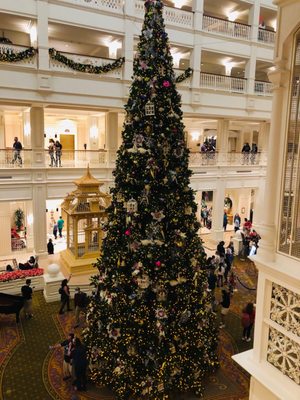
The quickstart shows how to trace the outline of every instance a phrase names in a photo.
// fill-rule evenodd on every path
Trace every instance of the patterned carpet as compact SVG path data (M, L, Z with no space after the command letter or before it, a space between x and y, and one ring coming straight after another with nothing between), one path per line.
M64 339L74 326L74 316L72 312L61 315L57 314L59 303L53 303L47 304L44 300L42 292L36 292L33 300L34 318L30 320L25 320L22 314L20 324L16 325L14 316L7 316L0 314L0 381L1 385L0 400L46 400L50 399L63 400L71 400L74 393L70 382L62 381L62 349L49 350L49 346ZM237 261L235 265L235 270L243 286L239 282L237 285L238 291L234 293L232 300L231 311L227 317L226 328L220 332L220 356L221 368L213 375L208 378L203 400L246 400L248 396L249 376L231 360L231 355L252 348L252 343L246 343L241 340L241 325L240 320L241 310L248 301L254 301L256 292L252 290L247 290L244 286L254 289L256 281L256 272L253 263ZM77 397L78 400L114 400L113 394L90 384L88 392ZM196 396L182 395L174 395L171 400L197 400ZM220 299L220 288L215 296ZM77 328L76 334L81 333Z

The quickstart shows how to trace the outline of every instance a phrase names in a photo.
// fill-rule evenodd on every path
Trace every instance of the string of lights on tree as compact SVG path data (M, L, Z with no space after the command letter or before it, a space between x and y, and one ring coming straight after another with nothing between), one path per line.
M58 51L53 48L49 48L49 54L51 58L65 65L74 70L81 72L95 74L99 74L106 73L119 68L124 64L126 58L122 57L111 63L100 66L96 66L91 64L85 64L76 62L65 56Z
M0 49L0 62L8 62L12 63L21 61L27 59L33 58L37 53L37 49L30 47L25 50L20 52L16 52L10 47L4 48L6 47L1 46Z
M181 97L177 91L172 57L162 14L163 0L146 0L144 22L133 66L134 73L128 101L125 107L125 120L122 133L122 143L117 154L114 187L111 191L113 201L108 209L108 221L105 227L105 236L100 256L96 266L99 273L91 279L97 291L90 304L87 314L88 325L82 334L88 351L92 380L100 386L106 386L113 390L117 400L165 400L174 398L174 392L191 392L201 395L206 376L218 366L216 351L218 333L214 314L211 309L211 295L206 290L205 253L198 232L200 226L196 216L195 194L190 185L191 171L188 167L189 151L186 145L181 107Z

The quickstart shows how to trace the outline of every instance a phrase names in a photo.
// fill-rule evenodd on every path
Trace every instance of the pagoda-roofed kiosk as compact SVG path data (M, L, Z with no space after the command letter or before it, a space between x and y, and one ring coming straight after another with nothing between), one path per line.
M99 256L103 237L103 232L102 227L107 218L106 208L110 205L110 195L100 191L99 187L104 184L92 176L88 167L86 175L73 182L78 188L66 196L61 206L63 212L66 218L67 234L67 249L60 253L62 261L70 273L74 275L80 275L90 273L95 271L92 266L97 260Z

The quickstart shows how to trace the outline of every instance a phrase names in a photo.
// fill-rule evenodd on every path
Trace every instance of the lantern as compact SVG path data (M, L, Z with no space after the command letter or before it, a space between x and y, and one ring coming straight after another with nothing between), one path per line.
M136 200L132 198L127 202L127 211L128 213L132 213L137 212L138 208L138 204Z
M145 115L147 116L151 116L155 115L155 111L154 104L152 102L148 101L145 106Z

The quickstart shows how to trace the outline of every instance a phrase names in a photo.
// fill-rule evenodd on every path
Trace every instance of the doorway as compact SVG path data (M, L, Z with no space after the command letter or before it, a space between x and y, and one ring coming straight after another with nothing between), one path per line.
M71 134L60 134L60 142L62 146L62 148L64 160L74 160L75 140L75 135Z

